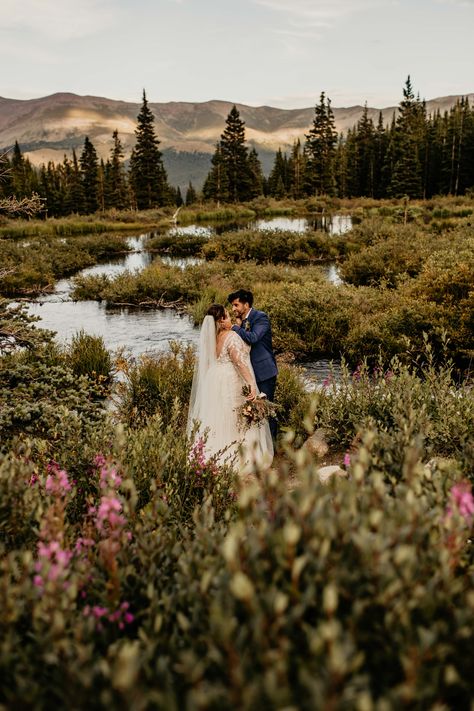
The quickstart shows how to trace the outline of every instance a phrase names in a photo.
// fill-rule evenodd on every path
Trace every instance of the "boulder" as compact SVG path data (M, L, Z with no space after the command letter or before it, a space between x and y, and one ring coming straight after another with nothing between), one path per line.
M303 446L309 451L313 454L319 458L323 458L327 454L329 450L329 446L326 439L326 434L324 430L320 428L313 433L305 442Z
M317 473L321 483L325 484L329 482L332 477L347 477L348 475L347 471L343 469L338 465L328 465L330 466L325 466L318 469Z

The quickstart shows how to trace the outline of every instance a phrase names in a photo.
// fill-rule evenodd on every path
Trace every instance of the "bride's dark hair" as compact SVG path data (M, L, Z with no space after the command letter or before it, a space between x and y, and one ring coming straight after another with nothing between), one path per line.
M213 317L216 324L222 319L226 317L226 313L225 308L222 304L212 304L209 308L206 315L209 315Z

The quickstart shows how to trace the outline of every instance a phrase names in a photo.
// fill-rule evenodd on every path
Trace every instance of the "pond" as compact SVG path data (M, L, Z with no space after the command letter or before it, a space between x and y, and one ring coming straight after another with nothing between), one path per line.
M40 297L28 305L29 314L41 317L41 327L57 332L57 339L62 342L69 341L76 332L82 329L91 334L101 336L109 349L125 348L132 356L137 357L146 352L154 352L168 350L170 340L178 340L187 344L197 344L198 332L189 316L179 314L172 310L157 311L122 308L109 308L105 304L94 301L73 302L70 297L73 280L65 279L58 282L54 293ZM151 235L147 233L127 238L130 253L110 261L92 266L80 271L80 275L102 274L115 276L127 270L142 270L155 259L161 259L167 264L178 266L183 269L201 261L191 256L186 258L158 257L148 252L145 246ZM253 222L253 229L291 230L296 232L321 228L315 227L305 218L278 218ZM327 379L330 369L329 361L323 360L307 364L307 386ZM216 228L212 226L190 225L171 228L169 232L177 234L213 234ZM341 282L335 262L320 267L328 281L337 284ZM333 234L346 231L348 216L332 216Z

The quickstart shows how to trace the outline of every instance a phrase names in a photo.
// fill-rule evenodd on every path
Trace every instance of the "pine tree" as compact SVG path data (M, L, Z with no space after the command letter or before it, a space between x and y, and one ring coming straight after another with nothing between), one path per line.
M227 168L224 160L221 145L222 144L218 143L214 154L211 160L212 167L203 185L203 197L207 200L215 200L218 204L228 202L230 198L229 189L229 180L227 172Z
M113 146L111 150L110 161L110 165L106 167L106 172L109 184L109 189L108 206L118 209L124 209L127 205L127 196L126 173L123 161L124 156L123 147L118 134L117 129L113 133Z
M250 199L257 197L263 194L263 184L264 180L262 168L256 149L252 148L249 153L248 158L248 168L250 176Z
M393 133L391 149L393 158L393 165L389 190L390 196L399 197L406 195L411 198L422 198L423 191L422 176L423 176L422 161L424 157L425 121L424 111L422 103L414 97L410 76L408 76L403 92L403 98L399 107L399 115L396 121L395 129Z
M38 177L28 158L25 158L21 151L19 144L15 141L13 152L10 164L10 180L11 192L18 198L29 197L32 193L37 191L39 187Z
M248 150L245 144L245 126L235 105L234 105L227 117L225 128L220 140L220 146L223 162L225 166L228 182L228 189L229 201L234 202L243 202L252 198L252 179L249 168L248 161Z
M380 110L374 138L374 197L378 199L385 198L387 195L387 182L386 182L383 170L385 163L388 146L388 135L384 125L382 112Z
M296 200L302 198L304 194L303 189L303 182L305 170L305 157L301 148L301 144L298 138L293 145L290 157L288 160L287 169L288 176L287 189L291 197Z
M305 151L306 156L305 189L308 195L318 195L323 194L334 195L336 186L334 166L337 135L335 128L334 118L329 99L326 100L324 91L320 96L320 103L315 108L315 114L312 127L306 136Z
M268 181L267 185L268 193L271 197L282 198L286 196L289 184L288 167L288 161L286 155L282 153L281 148L279 148L276 154L272 169L268 177Z
M40 194L46 201L46 214L49 216L62 216L64 208L64 193L61 189L59 174L55 167L54 163L50 161L47 166L43 165L40 172Z
M71 212L79 214L84 213L84 190L82 182L80 168L75 149L73 149L72 158L72 168L68 187L69 197L69 201L71 208Z
M110 161L107 161L107 167L103 160L101 158L98 171L98 201L100 210L104 211L106 207L110 207Z
M87 136L86 136L82 153L80 159L81 176L84 198L84 211L86 215L97 211L99 206L99 166L97 154L95 148Z
M375 162L374 147L374 137L375 131L372 119L368 115L367 103L365 103L362 116L357 125L356 131L358 180L358 187L357 194L361 196L374 197Z
M193 186L191 181L190 181L187 188L185 198L185 202L186 206L189 206L197 202L197 194L195 189Z
M154 127L154 117L148 105L145 91L143 91L143 100L141 109L137 119L138 124L135 132L136 138L136 143L131 155L130 164L130 180L135 198L136 208L141 209L148 209L161 206L167 203L169 196L166 172L163 165L162 156L158 147L160 142L156 135Z
M184 205L184 201L182 195L180 187L178 186L176 190L175 206L180 207L183 205Z
M345 138L343 133L340 134L336 150L335 159L335 172L337 191L337 195L340 197L348 197L349 194L348 189L349 171L348 160L349 149L348 142L352 131L349 129L347 138Z

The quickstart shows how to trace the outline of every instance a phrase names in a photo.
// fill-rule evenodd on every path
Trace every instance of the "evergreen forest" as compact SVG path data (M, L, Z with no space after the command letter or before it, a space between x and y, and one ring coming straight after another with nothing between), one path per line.
M123 147L117 129L113 134L113 144L107 160L100 159L94 146L86 135L80 155L75 150L60 163L49 162L36 169L23 154L18 142L2 158L2 180L0 184L0 198L13 197L20 200L37 194L43 201L43 216L59 217L74 214L88 214L113 209L141 210L174 205L190 205L200 200L226 204L246 202L261 196L296 199L324 195L346 198L367 197L376 199L393 198L428 199L437 195L463 195L474 187L474 108L463 97L446 113L427 114L425 102L415 95L409 76L399 106L390 123L385 126L381 111L375 124L366 105L358 123L345 134L337 134L330 99L322 92L304 142L297 139L288 154L278 149L269 175L265 176L256 150L246 142L245 125L235 105L230 112L212 157L210 169L200 193L190 181L186 191L169 184L151 111L144 91L141 110L137 118L136 141L129 161L125 161Z

